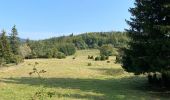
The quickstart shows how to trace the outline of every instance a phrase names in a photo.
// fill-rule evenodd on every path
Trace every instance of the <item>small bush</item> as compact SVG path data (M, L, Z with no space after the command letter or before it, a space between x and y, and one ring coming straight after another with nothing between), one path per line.
M106 60L109 60L109 56L106 56Z
M52 52L47 52L45 56L45 58L52 58L53 56Z
M97 56L96 58L95 56L95 61L99 61L100 59L101 58Z
M19 55L13 55L11 59L11 63L15 63L17 65L22 62L24 61L23 57Z
M88 63L88 66L92 66L92 63Z
M107 61L107 63L110 63L110 61Z
M90 59L94 59L94 57L92 55Z
M61 59L66 58L66 55L64 53L60 52L59 51L56 55L56 58Z
M102 55L101 54L100 60L102 61L106 60L106 56Z
M88 55L88 59L90 59L90 55Z
M88 59L94 59L94 57L89 55L88 54Z
M112 45L103 45L100 49L100 55L111 56L113 55L113 49Z

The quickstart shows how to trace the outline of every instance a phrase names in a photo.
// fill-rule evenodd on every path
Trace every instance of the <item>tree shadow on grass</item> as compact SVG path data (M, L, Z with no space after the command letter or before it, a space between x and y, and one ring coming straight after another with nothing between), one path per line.
M116 76L118 76L124 74L126 72L124 70L119 68L120 69L108 68L89 68L92 70L96 70L100 72L105 75Z
M146 84L146 78L142 77L138 77L137 76L133 77L126 77L119 79L108 79L104 80L96 79L88 79L68 78L44 78L42 82L39 78L28 77L14 78L4 78L0 80L2 82L13 84L26 84L32 86L38 86L43 85L44 87L53 88L72 89L78 89L84 92L86 92L86 94L68 94L70 95L66 94L56 93L57 96L72 98L84 99L95 100L152 100L158 98L164 98L163 100L170 98L170 93L164 94L148 90ZM88 93L90 92L102 94L101 96L90 94Z

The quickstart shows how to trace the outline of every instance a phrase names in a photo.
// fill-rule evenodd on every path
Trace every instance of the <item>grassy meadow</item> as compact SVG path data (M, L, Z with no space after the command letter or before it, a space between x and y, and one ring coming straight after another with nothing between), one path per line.
M115 57L110 57L110 63L107 63L107 61L94 61L86 58L89 54L95 56L99 55L99 51L95 50L80 50L73 56L70 56L65 59L39 59L25 60L25 62L16 66L1 68L0 73L0 100L170 100L170 93L157 90L153 91L149 90L147 83L147 79L143 76L135 76L124 71L119 64L114 64ZM46 73L41 74L41 79L35 74L30 76L29 74L32 70L35 62L39 63L36 68L39 70L45 69ZM34 97L36 93L37 96L39 92L39 97ZM88 67L88 63L91 63L92 65ZM51 97L47 95L51 93ZM73 59L74 56L76 59Z

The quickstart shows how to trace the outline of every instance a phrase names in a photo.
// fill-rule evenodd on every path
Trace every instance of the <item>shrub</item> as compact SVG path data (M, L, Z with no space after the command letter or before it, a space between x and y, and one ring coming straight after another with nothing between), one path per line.
M110 61L107 61L107 63L110 63Z
M88 59L90 59L90 55L88 55Z
M106 60L109 60L109 56L106 56Z
M20 46L19 49L19 54L24 58L28 58L31 54L31 48L26 44L24 44Z
M92 66L92 63L88 63L88 66Z
M88 59L94 59L94 57L89 55L88 54Z
M45 58L52 58L53 56L52 52L47 52L45 56Z
M13 55L12 60L11 58L11 63L15 63L17 65L22 62L24 61L23 57L19 55Z
M91 55L90 59L94 59L93 55L92 57Z
M96 58L95 56L95 61L99 61L100 59L100 57L98 55Z
M101 55L100 60L102 61L106 60L106 56L105 55Z
M66 55L64 53L60 52L59 51L56 55L56 58L61 59L66 58Z
M113 49L112 45L103 45L100 49L100 55L111 56L113 55Z

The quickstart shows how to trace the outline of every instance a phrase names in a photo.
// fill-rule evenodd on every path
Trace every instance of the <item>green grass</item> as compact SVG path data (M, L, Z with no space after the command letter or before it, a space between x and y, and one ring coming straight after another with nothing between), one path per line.
M168 91L164 92L156 91L152 91L147 85L147 79L143 76L135 76L126 72L124 72L122 68L118 64L114 64L115 57L110 58L111 63L107 63L107 61L95 61L87 59L87 55L92 55L96 56L99 55L99 51L95 50L83 50L77 52L74 56L70 56L65 59L43 59L25 60L25 62L19 65L6 68L2 68L0 71L0 100L31 100L35 93L42 90L45 96L39 100L170 100L170 94ZM37 67L39 70L43 69L48 72L40 75L44 78L40 80L35 74L31 76L28 73L32 71L33 65L36 61L39 63ZM46 94L51 91L53 94L52 98L47 97ZM91 63L92 65L88 67L88 63ZM76 57L76 60L71 58Z

